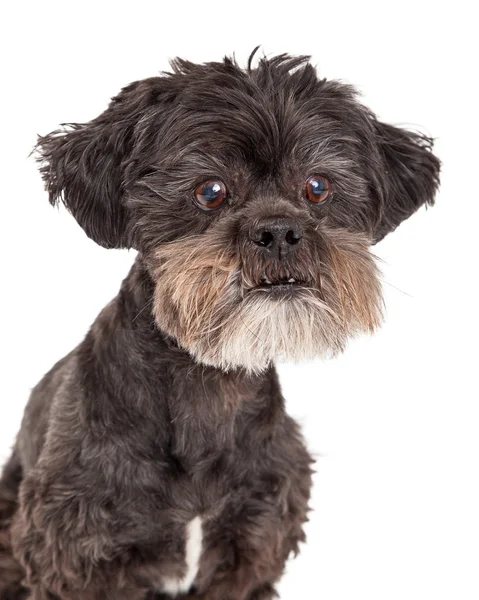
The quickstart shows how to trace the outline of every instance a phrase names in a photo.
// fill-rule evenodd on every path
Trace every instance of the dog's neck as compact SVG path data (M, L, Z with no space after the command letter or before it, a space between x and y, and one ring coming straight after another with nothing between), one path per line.
M250 375L243 371L226 372L199 364L186 352L157 328L151 313L154 286L142 259L139 255L118 295L101 313L78 351L80 362L88 363L90 374L93 360L98 362L98 377L86 380L87 413L101 436L111 427L131 435L134 429L142 433L146 446L154 439L156 449L165 448L183 464L201 460L208 456L218 456L219 451L233 449L238 442L245 444L255 431L257 435L269 435L277 422L283 418L284 409L276 374L273 366L261 375Z

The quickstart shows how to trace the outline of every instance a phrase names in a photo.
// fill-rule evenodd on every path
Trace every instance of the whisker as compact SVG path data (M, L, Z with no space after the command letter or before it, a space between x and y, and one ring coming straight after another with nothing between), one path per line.
M412 295L408 293L394 285L382 278L380 278L380 279L382 283L387 285L401 293L411 298L413 297Z
M131 321L132 323L136 321L136 320L147 308L152 306L153 299L150 299L145 305Z

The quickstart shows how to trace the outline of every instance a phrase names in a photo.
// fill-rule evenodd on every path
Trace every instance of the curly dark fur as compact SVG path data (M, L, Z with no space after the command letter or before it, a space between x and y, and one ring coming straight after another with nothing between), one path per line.
M117 297L103 310L80 345L52 368L32 392L14 450L0 481L0 600L159 600L176 591L183 597L207 600L271 600L289 554L298 552L308 511L312 463L297 426L287 415L273 363L278 354L293 358L338 353L350 336L376 328L381 318L381 295L377 268L369 248L426 203L432 205L440 168L429 138L382 123L358 101L352 87L319 78L305 57L280 55L243 70L232 60L198 65L177 58L172 72L124 87L102 115L86 124L71 124L38 140L39 161L52 205L61 200L91 238L106 248L136 248L139 254ZM263 223L293 223L301 235L285 256L257 246L251 232ZM228 201L219 211L201 211L193 201L193 191L204 179L223 179L229 191ZM312 206L302 195L304 180L317 173L333 181L334 199L323 206ZM201 531L201 554L196 568L188 549L194 526ZM280 282L293 277L299 285L264 289L264 277Z

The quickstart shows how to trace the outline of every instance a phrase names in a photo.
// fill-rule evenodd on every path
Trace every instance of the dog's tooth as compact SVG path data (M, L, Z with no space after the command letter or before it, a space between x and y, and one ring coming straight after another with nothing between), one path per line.
M272 283L269 279L265 278L264 281L266 284L271 285Z
M294 278L290 278L288 281L288 283L295 283L296 280Z

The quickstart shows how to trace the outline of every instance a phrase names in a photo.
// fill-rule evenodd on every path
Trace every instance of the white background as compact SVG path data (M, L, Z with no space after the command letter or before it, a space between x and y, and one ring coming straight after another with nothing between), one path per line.
M281 366L280 371L289 411L302 422L308 441L318 460L307 545L289 568L280 586L282 600L479 599L479 427L477 287L479 226L477 80L477 33L468 4L435 2L351 3L296 0L292 3L230 2L161 3L11 2L2 9L1 178L1 325L0 461L8 455L30 389L54 362L78 343L101 308L115 294L133 259L133 253L103 250L87 239L70 215L50 208L33 160L27 157L38 133L44 134L66 121L84 122L96 116L121 86L167 68L167 59L179 55L194 61L218 60L234 51L243 65L254 46L261 43L266 53L312 54L321 74L357 84L365 101L384 121L418 127L437 138L436 151L443 162L442 185L436 207L418 214L374 249L382 260L387 319L378 335L353 342L345 355L332 362Z

